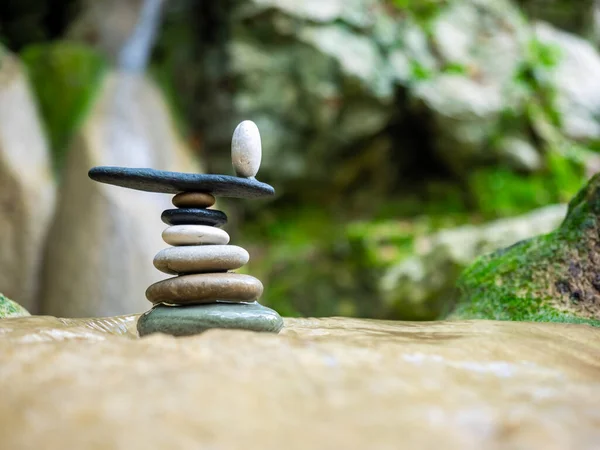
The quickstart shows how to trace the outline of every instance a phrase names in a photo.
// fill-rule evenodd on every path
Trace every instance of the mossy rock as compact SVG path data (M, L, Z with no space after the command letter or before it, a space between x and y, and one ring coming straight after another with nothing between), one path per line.
M0 319L5 318L12 317L16 317L29 316L30 314L27 310L17 303L0 294Z
M452 317L464 319L487 319L525 321L585 323L600 327L600 216L600 173L591 179L585 188L580 191L570 203L567 216L559 228L551 233L520 242L510 247L480 258L460 276L458 283L459 301Z
M20 56L28 69L29 77L38 102L40 111L52 148L56 168L60 169L68 148L70 140L85 117L101 85L101 81L107 69L107 62L96 50L82 44L65 41L60 41L49 44L35 44L24 49Z

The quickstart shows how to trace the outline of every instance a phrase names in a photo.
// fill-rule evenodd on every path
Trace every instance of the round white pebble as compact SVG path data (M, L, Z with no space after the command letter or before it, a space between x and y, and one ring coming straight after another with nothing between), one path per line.
M215 227L202 225L177 225L168 227L162 234L163 239L167 244L175 246L212 244L213 245L224 245L229 243L230 237L226 231Z
M232 139L232 161L234 170L237 176L249 178L255 177L260 167L262 155L262 151L260 133L256 124L249 119L240 123L234 131Z

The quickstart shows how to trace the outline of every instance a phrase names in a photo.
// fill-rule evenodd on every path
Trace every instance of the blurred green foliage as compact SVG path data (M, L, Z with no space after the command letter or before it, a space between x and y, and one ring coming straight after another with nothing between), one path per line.
M12 317L16 317L29 316L30 314L27 310L17 303L1 294L0 295L0 319L5 318Z
M547 166L542 172L534 174L522 174L499 167L477 170L469 176L469 183L475 202L476 209L486 218L493 218L517 215L552 203L567 202L582 185L585 181L584 166L577 161L561 155L555 151L547 155Z
M81 44L66 41L47 44L35 44L24 49L20 56L28 69L30 80L34 90L50 141L54 156L55 167L59 170L62 165L72 136L79 126L94 98L107 67L106 59L89 47Z
M448 5L453 0L393 0L393 3L396 8L406 13L418 23L427 28L428 24L438 15L442 8Z

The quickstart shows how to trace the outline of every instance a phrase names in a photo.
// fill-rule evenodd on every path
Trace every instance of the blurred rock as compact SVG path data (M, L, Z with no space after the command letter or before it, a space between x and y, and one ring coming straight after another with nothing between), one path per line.
M116 165L193 172L198 170L189 153L177 136L173 123L161 94L153 84L143 76L113 71L105 78L95 103L73 141L73 145L68 154L60 192L58 211L50 233L44 284L44 313L70 317L115 315L143 311L149 307L144 297L145 288L164 277L152 265L153 256L166 245L161 241L161 233L164 227L160 218L161 212L170 207L170 197L161 195L137 192L94 182L86 175L91 167L99 165Z
M498 152L507 163L511 167L518 171L529 172L535 172L540 170L543 166L544 161L542 156L531 142L526 138L522 136L504 136L498 144Z
M81 2L79 15L70 26L67 32L67 38L87 44L91 47L95 48L108 57L115 66L118 62L123 48L129 40L137 25L144 6L145 0L106 0L99 2L92 0L85 0Z
M555 101L555 106L560 118L562 129L566 136L579 141L584 142L600 138L600 85L598 81L600 77L600 53L588 41L573 35L556 29L546 23L538 23L535 27L535 36L542 43L556 49L557 55L557 64L555 69L548 72L549 81L556 91L557 97Z
M411 91L412 96L424 106L432 117L435 136L435 146L439 157L458 172L464 172L469 166L491 160L494 156L490 148L493 137L502 134L502 118L506 111L519 111L527 93L515 83L515 77L525 58L524 50L530 35L528 25L514 5L506 0L473 0L462 2L451 2L449 6L443 9L433 23L431 47L433 47L441 69L431 73L421 81L416 82Z
M169 5L154 64L163 81L179 94L174 102L191 121L195 136L213 171L230 171L227 154L231 133L238 121L250 119L258 123L263 139L264 156L261 171L267 181L277 184L279 195L322 199L325 190L333 202L352 201L358 186L375 200L403 189L415 189L409 175L439 170L464 180L474 168L501 166L518 173L548 173L547 155L558 143L548 135L561 135L561 145L576 136L587 146L590 138L575 134L577 123L596 128L600 123L587 115L581 123L581 100L565 86L563 72L574 73L570 84L588 87L588 74L595 73L589 52L586 60L570 66L585 69L580 75L554 61L551 46L539 42L533 27L513 0L468 0L456 2L388 2L383 0L310 2L263 0L242 0L234 2L199 6L190 1ZM560 118L564 118L566 138L559 127Z
M548 22L561 29L573 33L578 34L584 37L593 39L598 31L597 13L600 6L596 0L517 0L516 3L523 7L524 11L532 18Z
M260 173L272 180L319 179L331 177L327 164L314 166L309 160L334 161L348 145L377 135L387 126L394 110L394 93L396 76L386 58L387 50L375 41L372 30L380 21L388 25L378 28L377 35L382 40L396 40L400 27L388 17L381 1L351 2L281 2L269 0L249 0L233 3L230 9L221 8L205 18L207 33L211 30L224 30L206 43L198 57L203 68L186 72L181 70L188 66L184 59L182 66L169 69L169 74L175 73L175 87L184 86L198 71L204 74L196 83L204 88L197 94L203 96L206 104L198 106L188 101L191 116L201 116L206 150L220 171L230 170L227 157L233 129L242 120L253 120L259 127L263 141L263 160ZM180 55L184 41L168 42L181 22L167 22L162 44L164 54ZM406 72L399 57L396 62Z
M48 44L41 44L29 46L20 53L21 61L26 65L31 83L52 151L53 164L57 172L60 172L73 135L80 125L94 100L99 88L100 82L107 68L107 61L101 54L88 46L72 42L59 41Z
M18 317L29 316L30 314L27 310L17 303L1 294L0 295L0 319L4 318L13 317Z
M337 318L315 319L288 319L280 335L216 329L188 339L159 335L136 340L128 331L132 318L67 322L63 319L34 317L0 320L0 368L2 395L0 406L0 447L13 450L29 449L64 450L66 439L72 449L196 449L200 448L261 450L290 449L436 449L596 449L600 438L598 409L600 367L598 330L579 325L518 323L485 321L414 323Z
M546 207L518 217L500 220L479 226L470 225L441 231L432 235L416 239L414 246L415 255L407 258L388 269L381 281L381 288L384 301L391 312L389 316L418 319L434 319L447 312L452 306L455 283L461 272L478 257L497 249L540 234L548 233L558 226L567 213L565 204Z
M0 49L0 208L2 212L0 216L0 291L12 298L17 298L24 307L37 312L38 304L37 300L44 245L55 202L55 183L53 179L49 150L39 117L35 102L22 64L12 55Z

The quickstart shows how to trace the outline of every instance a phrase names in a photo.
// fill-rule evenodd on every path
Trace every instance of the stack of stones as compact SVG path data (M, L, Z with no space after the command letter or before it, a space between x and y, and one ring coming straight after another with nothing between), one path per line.
M263 284L252 276L231 272L244 266L249 260L249 254L244 248L229 244L230 237L221 227L227 223L227 216L220 211L209 208L215 204L216 196L256 198L275 194L272 187L255 179L261 160L260 134L254 122L244 121L235 129L232 144L232 160L237 176L189 174L143 169L112 167L96 167L88 173L93 180L145 191L175 193L172 204L177 208L164 211L161 218L169 226L162 235L165 242L172 246L158 253L153 262L157 269L174 277L155 283L147 289L146 296L155 306L138 320L138 331L141 336L157 332L180 336L193 335L211 328L229 328L271 332L277 332L284 326L281 317L273 310L260 305L257 301L263 291Z

